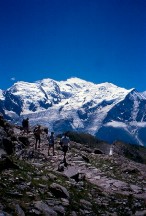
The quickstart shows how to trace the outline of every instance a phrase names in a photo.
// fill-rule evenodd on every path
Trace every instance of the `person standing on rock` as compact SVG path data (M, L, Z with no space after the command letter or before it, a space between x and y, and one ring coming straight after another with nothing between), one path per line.
M66 153L67 153L70 141L69 137L67 137L67 133L66 132L62 138L61 137L60 143L62 147L62 151L64 152L64 156L63 161L65 166L67 166L66 157Z
M54 149L53 150L53 157L55 155L54 146L54 138L55 140L54 135L54 131L53 133L52 131L50 136L48 135L49 146L48 149L48 157L50 154L50 148Z
M29 118L25 118L27 119L23 119L22 123L23 133L27 133L28 135L29 131Z
M110 148L109 155L112 156L113 154L113 145L111 145Z
M39 124L36 128L35 126L33 133L34 131L35 141L35 150L37 150L37 142L38 144L38 148L40 148L41 138L40 136L42 132L41 127Z

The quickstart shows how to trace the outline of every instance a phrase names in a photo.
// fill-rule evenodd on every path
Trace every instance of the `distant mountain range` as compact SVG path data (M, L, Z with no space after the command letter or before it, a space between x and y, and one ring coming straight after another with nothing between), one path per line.
M39 124L46 125L50 131L54 131L57 133L69 130L81 131L87 133L97 136L100 139L102 139L111 143L116 140L121 140L128 143L142 145L146 145L146 91L142 93L138 92L134 89L128 90L117 86L111 83L107 83L96 84L77 78L71 78L65 81L57 81L50 79L44 79L33 83L23 82L18 82L8 89L6 91L0 90L0 111L4 116L7 119L16 123L21 124L22 118L29 117L31 125Z

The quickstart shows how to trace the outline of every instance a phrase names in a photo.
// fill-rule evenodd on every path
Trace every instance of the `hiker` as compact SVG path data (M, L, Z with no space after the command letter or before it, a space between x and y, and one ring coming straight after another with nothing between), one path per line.
M109 155L112 156L113 154L113 143L110 147Z
M50 155L50 151L49 153L51 147L52 149L53 147L53 157L55 155L54 148L54 131L53 133L52 131L50 136L48 136L49 145L48 150L48 156Z
M67 133L66 132L62 138L61 137L60 143L62 147L62 151L64 152L64 156L63 161L65 166L67 166L66 157L66 153L67 153L70 141L69 137L67 137Z
M29 131L29 118L25 118L27 119L23 119L22 123L23 133L27 133L28 135Z
M37 151L37 142L38 144L38 148L40 148L41 138L40 136L42 132L41 127L39 124L36 128L35 126L33 133L34 131L35 141L35 148Z

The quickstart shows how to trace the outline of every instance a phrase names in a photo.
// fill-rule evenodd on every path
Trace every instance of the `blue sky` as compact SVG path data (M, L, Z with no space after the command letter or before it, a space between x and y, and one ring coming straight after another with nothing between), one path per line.
M146 91L146 15L145 11L146 5L146 0L53 0L0 0L0 72L1 76L0 83L0 89L5 89L9 87L15 82L21 80L31 82L45 78L51 78L57 80L65 80L71 77L78 77L95 83L110 82L122 87L129 89L134 87L139 91Z

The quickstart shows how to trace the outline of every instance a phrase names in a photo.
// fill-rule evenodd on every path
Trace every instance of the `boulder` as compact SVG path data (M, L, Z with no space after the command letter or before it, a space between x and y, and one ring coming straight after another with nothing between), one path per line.
M14 147L13 143L10 138L3 138L2 143L3 141L4 150L8 153L6 154L11 155L13 153Z
M138 174L140 172L137 168L127 167L128 168L124 168L123 171L124 173L133 174Z
M30 143L29 142L28 137L24 136L19 136L19 138L18 138L20 142L21 142L25 145L23 146L29 146Z
M92 149L88 147L83 147L82 150L88 153L92 153Z
M25 216L25 214L21 207L20 208L19 204L16 204L15 209L17 215L20 216Z
M63 198L69 198L70 197L68 192L66 188L56 183L52 183L50 186L50 191L56 196L54 197Z
M90 162L88 157L86 156L88 155L82 154L82 157L85 162L89 163Z
M46 216L57 216L57 213L50 207L45 203L42 201L36 201L34 204L35 208L36 208L42 212L44 212L42 213Z
M16 169L19 168L16 164L14 164L12 160L8 159L10 158L6 156L3 157L5 158L0 159L0 171L5 170L3 169L16 168Z
M95 149L94 152L94 154L103 154L103 152L99 149Z

